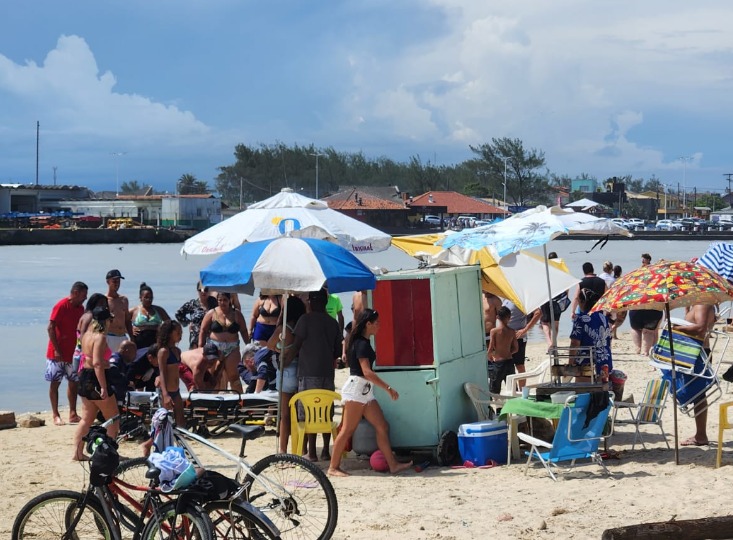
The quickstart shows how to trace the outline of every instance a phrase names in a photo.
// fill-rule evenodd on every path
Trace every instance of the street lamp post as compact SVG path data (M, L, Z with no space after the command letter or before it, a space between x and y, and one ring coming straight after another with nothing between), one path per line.
M507 184L507 162L512 159L510 158L512 157L500 157L504 162L504 170L503 193L503 199L505 210L507 210L508 206L506 198Z
M689 156L682 156L682 157L677 158L683 162L683 217L687 217L686 194L686 166L687 162L692 160L693 158Z
M111 155L115 157L116 180L116 198L119 194L119 158L127 153L128 152L112 152Z
M319 157L323 156L326 154L318 153L312 153L309 155L317 157L316 158L316 174L315 178L316 182L315 187L315 198L318 199L319 197Z

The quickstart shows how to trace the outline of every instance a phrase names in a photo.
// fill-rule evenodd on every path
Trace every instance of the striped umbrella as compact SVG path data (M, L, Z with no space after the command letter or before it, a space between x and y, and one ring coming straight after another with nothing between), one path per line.
M733 243L713 243L697 262L697 264L715 272L729 281L733 283Z

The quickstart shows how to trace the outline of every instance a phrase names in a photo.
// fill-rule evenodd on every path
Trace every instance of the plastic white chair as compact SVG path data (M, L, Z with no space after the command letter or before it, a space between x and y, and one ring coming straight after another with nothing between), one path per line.
M507 376L505 383L506 383L505 395L517 396L521 395L522 391L519 385L519 381L524 381L526 385L529 381L534 384L539 384L545 382L550 366L550 359L546 359L533 369L522 373L517 373Z

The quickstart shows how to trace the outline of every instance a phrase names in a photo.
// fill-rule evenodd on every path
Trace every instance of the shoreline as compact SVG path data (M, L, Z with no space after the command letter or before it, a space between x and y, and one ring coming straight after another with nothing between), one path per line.
M45 245L90 244L126 244L149 243L181 243L198 231L174 230L162 228L97 229L90 229L78 228L76 229L0 229L0 246Z

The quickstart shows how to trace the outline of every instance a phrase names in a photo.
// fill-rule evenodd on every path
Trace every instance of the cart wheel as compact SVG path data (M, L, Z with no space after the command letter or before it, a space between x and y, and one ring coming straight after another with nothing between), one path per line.
M455 432L451 431L446 431L441 435L437 450L437 454L438 462L442 465L451 465L457 462L459 458L458 442L458 438Z

